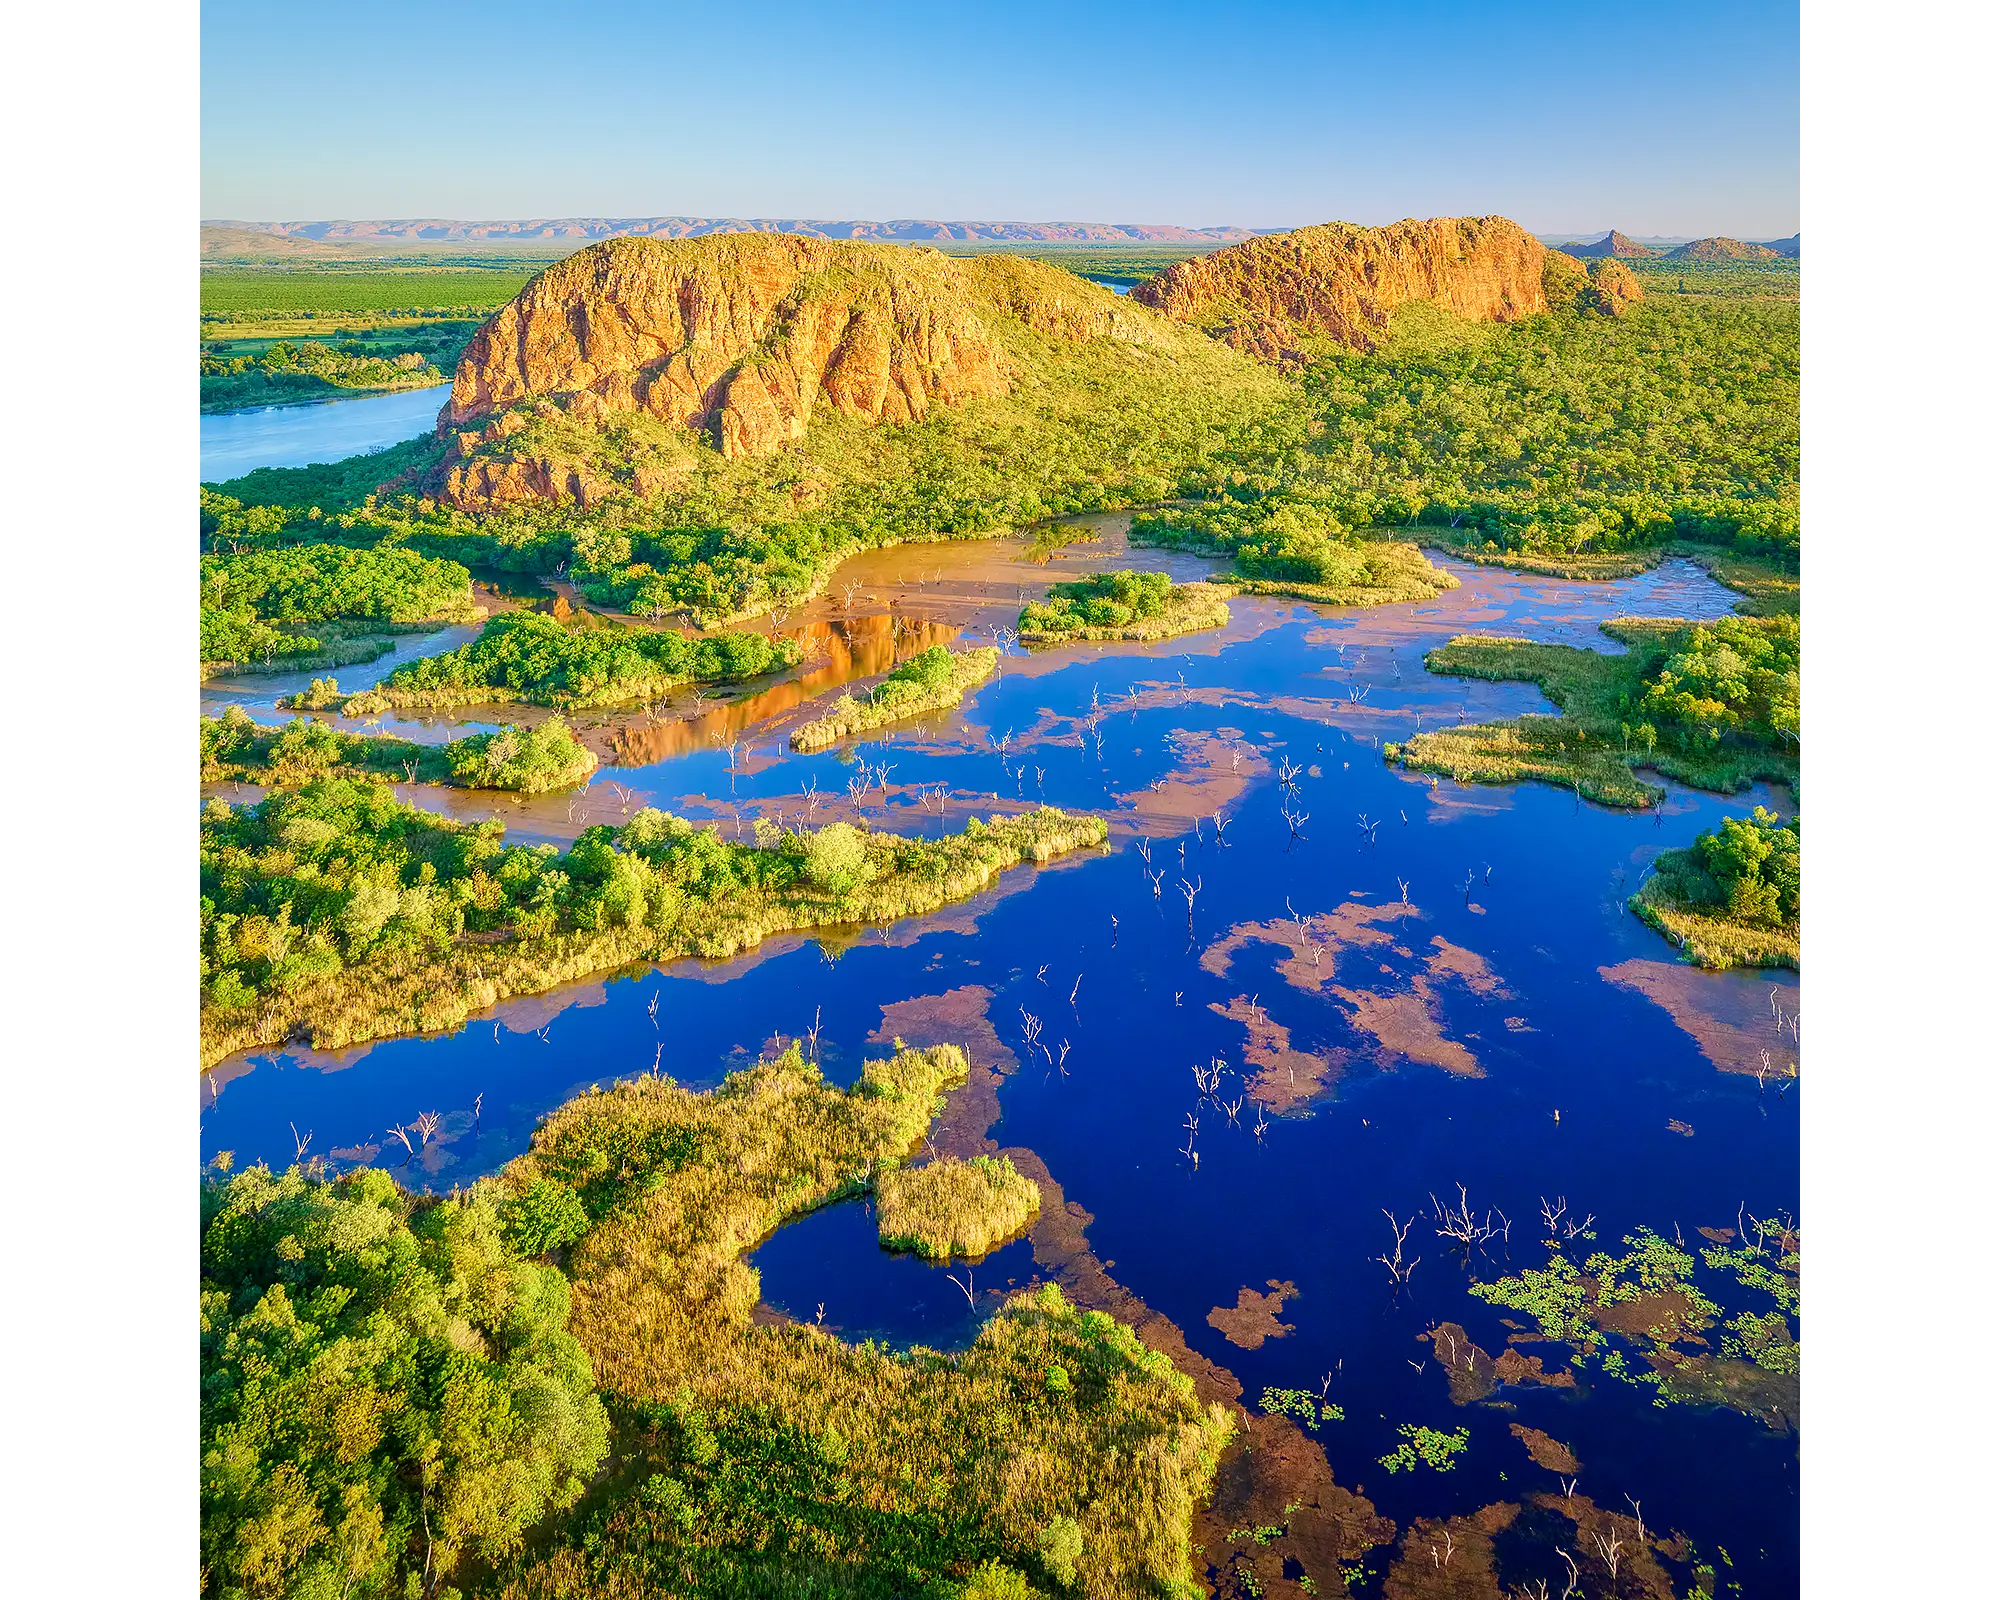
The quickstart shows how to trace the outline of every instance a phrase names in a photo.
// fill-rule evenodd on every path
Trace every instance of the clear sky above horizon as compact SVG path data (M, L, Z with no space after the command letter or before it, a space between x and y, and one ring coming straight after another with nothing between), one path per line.
M1374 224L1409 216L1502 212L1533 230L1776 238L1799 230L1798 7L1694 0L1666 12L1567 4L1249 0L1230 6L1113 0L1087 7L1022 0L1003 6L775 0L753 7L596 0L566 8L508 0L299 0L283 5L210 0L203 6L202 215L257 220L671 215L1131 222L1286 227L1334 219Z

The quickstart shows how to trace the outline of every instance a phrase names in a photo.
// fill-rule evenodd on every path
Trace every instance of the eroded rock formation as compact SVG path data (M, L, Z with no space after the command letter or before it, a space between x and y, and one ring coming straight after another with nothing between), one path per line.
M1308 340L1329 338L1359 349L1373 349L1396 306L1421 299L1468 318L1512 321L1544 310L1543 245L1511 220L1492 217L1407 220L1379 229L1332 223L1250 241L1178 264L1135 287L1130 297L1266 359L1293 360Z
M451 446L437 484L444 498L469 509L567 497L589 504L609 490L586 470L479 448L504 443L528 425L514 406L528 400L551 400L580 422L602 425L624 412L695 430L728 457L767 454L802 436L817 406L869 423L919 421L935 407L1009 391L1017 368L992 324L1008 316L1048 336L1075 341L1101 337L1159 345L1173 334L1149 314L1060 269L1010 257L955 262L935 250L764 234L738 234L689 240L619 239L586 248L540 275L479 330L466 348L437 428Z

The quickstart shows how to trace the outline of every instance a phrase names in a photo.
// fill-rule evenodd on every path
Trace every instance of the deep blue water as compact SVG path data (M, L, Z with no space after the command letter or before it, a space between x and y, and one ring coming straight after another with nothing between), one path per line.
M200 480L205 483L224 482L262 467L294 467L335 462L409 440L431 430L450 384L371 397L263 407L203 415L200 420Z
M1438 1321L1458 1321L1489 1354L1505 1347L1504 1311L1469 1297L1469 1282L1544 1263L1537 1203L1558 1196L1596 1217L1599 1249L1643 1225L1672 1236L1797 1207L1800 1097L1720 1067L1660 1003L1601 972L1633 961L1697 1025L1797 1058L1768 1008L1798 1008L1791 974L1694 974L1622 906L1650 858L1771 794L1723 798L1675 788L1654 813L1611 812L1542 785L1467 789L1386 768L1375 743L1442 722L1514 714L1544 704L1535 688L1429 677L1421 657L1434 643L1472 628L1609 648L1595 624L1618 614L1719 616L1733 597L1690 567L1673 566L1622 584L1573 585L1459 567L1466 588L1426 604L1348 615L1242 600L1228 638L1010 660L959 712L858 747L864 761L892 763L893 804L867 803L875 825L935 832L911 785L1105 811L1115 827L1107 852L1010 877L972 907L856 938L834 960L812 940L785 940L731 963L619 976L510 1006L447 1037L386 1041L338 1063L265 1055L223 1066L204 1090L204 1151L283 1163L308 1129L316 1152L378 1153L387 1127L435 1109L450 1119L420 1178L447 1185L492 1170L523 1149L538 1118L580 1088L652 1068L700 1085L819 1021L827 1076L849 1082L896 1004L974 986L1014 1062L991 1139L1035 1154L1092 1221L1088 1246L1114 1279L1180 1326L1193 1348L1235 1374L1252 1404L1266 1385L1327 1390L1348 1418L1320 1430L1336 1475L1400 1521L1467 1511L1547 1482L1506 1428L1511 1420L1545 1428L1582 1459L1581 1491L1612 1508L1639 1497L1649 1528L1686 1530L1705 1553L1726 1546L1749 1594L1796 1588L1796 1439L1732 1412L1655 1408L1647 1391L1590 1374L1579 1390L1506 1389L1513 1410L1453 1406L1422 1335ZM977 1325L954 1273L879 1251L865 1203L848 1202L784 1229L755 1253L767 1303L856 1337L961 1344ZM789 804L816 781L822 821L847 813L852 752L791 756L774 726L737 763L712 748L602 775L672 809L713 816ZM1245 1054L1253 1005L1302 1055L1339 1057L1324 1093L1283 1096L1258 1137ZM1280 971L1282 923L1341 909L1388 942L1325 946L1332 992ZM1473 1431L1456 1471L1388 1476L1376 1463L1405 1421ZM1512 1220L1511 1238L1466 1257L1421 1217L1457 1187ZM1416 984L1429 996L1428 1044L1459 1071L1411 1060L1403 1033L1368 1034L1355 1017ZM1292 1331L1243 1349L1207 1318L1274 1280L1297 1287L1277 1315ZM983 1315L997 1290L1037 1272L1025 1240L972 1268ZM1385 1210L1417 1221L1407 1247L1422 1263L1400 1293L1374 1258L1391 1244ZM1190 1068L1220 1057L1227 1069L1218 1097L1200 1097ZM1280 762L1297 763L1297 829L1281 815ZM1705 1278L1728 1314L1766 1305ZM1024 1013L1038 1019L1062 1067L1026 1043ZM1164 886L1156 899L1135 839L1143 831ZM1096 694L1101 739L1075 736ZM1191 920L1180 882L1199 885Z

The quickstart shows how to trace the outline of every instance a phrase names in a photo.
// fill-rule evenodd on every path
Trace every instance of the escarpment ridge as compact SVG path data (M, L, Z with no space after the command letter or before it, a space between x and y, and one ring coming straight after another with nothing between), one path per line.
M1377 229L1336 222L1253 240L1171 267L1133 288L1131 298L1267 359L1296 359L1307 342L1331 340L1363 351L1375 347L1395 307L1421 299L1467 318L1512 321L1546 309L1542 272L1547 247L1508 218L1488 217L1411 219Z

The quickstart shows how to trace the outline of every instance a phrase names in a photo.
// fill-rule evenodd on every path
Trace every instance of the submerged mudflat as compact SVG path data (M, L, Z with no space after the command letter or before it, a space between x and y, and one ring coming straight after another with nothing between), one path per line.
M1792 974L1700 973L1624 908L1651 858L1772 793L1723 798L1672 785L1656 810L1616 813L1542 786L1478 788L1386 768L1380 743L1542 706L1532 686L1432 677L1424 652L1468 630L1607 649L1597 623L1618 616L1717 618L1736 597L1684 562L1616 583L1576 584L1451 563L1463 586L1433 600L1349 613L1241 596L1225 629L1156 644L1091 644L1023 655L1004 634L1023 598L1051 579L1125 564L1202 577L1209 562L1123 548L1121 518L1102 518L1097 539L1041 566L1019 540L901 548L858 557L792 626L816 642L799 670L742 695L581 719L613 764L574 797L410 796L553 840L649 804L748 833L761 816L934 834L964 818L1049 804L1107 817L1111 848L1009 876L967 903L891 927L776 938L740 959L618 974L509 1003L443 1037L392 1039L329 1058L291 1051L232 1058L203 1080L204 1152L286 1164L307 1132L314 1151L396 1168L404 1181L450 1187L519 1155L538 1120L584 1087L655 1070L703 1086L781 1038L807 1038L830 1079L844 1083L892 1042L961 1044L974 1064L932 1138L940 1154L1005 1151L1044 1191L1028 1234L955 1271L884 1253L858 1200L781 1229L753 1256L769 1311L892 1342L964 1343L1003 1290L1042 1277L1137 1324L1215 1396L1243 1401L1269 1436L1259 1470L1225 1474L1201 1538L1218 1587L1299 1566L1324 1592L1349 1560L1377 1574L1413 1555L1349 1527L1338 1539L1288 1509L1309 1500L1331 1523L1348 1484L1400 1526L1432 1518L1493 1575L1552 1516L1581 1534L1643 1504L1633 1571L1684 1580L1708 1563L1752 1593L1796 1586L1796 1387L1740 1323L1770 1311L1731 1262L1756 1223L1796 1212L1797 986ZM850 683L936 642L999 643L1000 670L955 708L800 755L788 735ZM206 699L266 713L285 682L210 684ZM382 717L384 730L438 739L476 719ZM440 1128L415 1158L386 1132L430 1111ZM1553 1268L1550 1241L1602 1291L1592 1300Z

